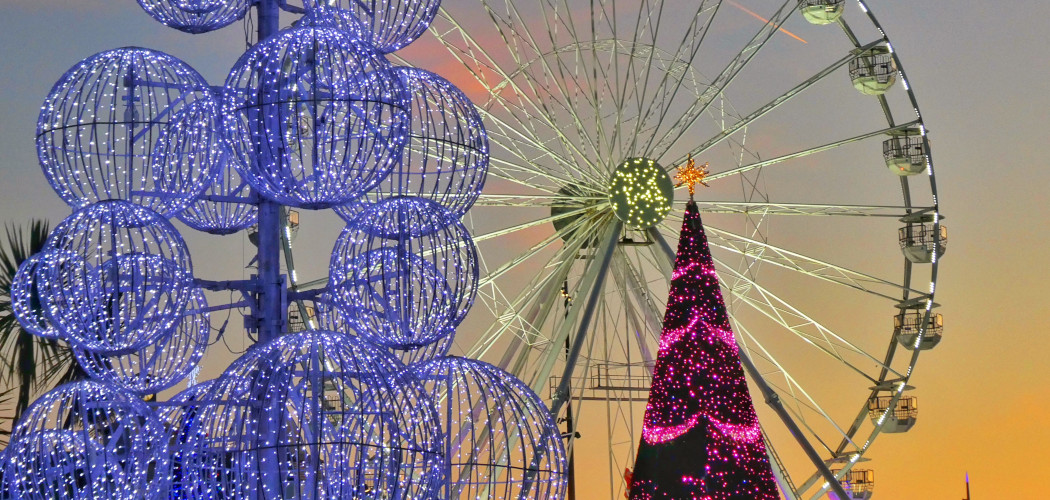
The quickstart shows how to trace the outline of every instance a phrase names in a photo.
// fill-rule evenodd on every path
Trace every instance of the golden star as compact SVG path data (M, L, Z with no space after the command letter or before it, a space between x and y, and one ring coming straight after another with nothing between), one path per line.
M710 186L704 180L709 173L707 169L709 165L707 162L698 168L695 161L690 154L687 164L683 166L678 166L678 171L674 178L677 183L675 187L680 187L687 184L691 198L695 193L696 184L701 184L708 188Z

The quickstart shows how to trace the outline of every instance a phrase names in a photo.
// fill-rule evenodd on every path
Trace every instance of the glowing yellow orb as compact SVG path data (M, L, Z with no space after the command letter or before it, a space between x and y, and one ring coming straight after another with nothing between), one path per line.
M629 227L637 229L646 229L655 226L661 222L671 210L674 197L674 188L671 180L664 168L654 161L646 158L629 158L617 167L613 173L609 193L610 202L616 216Z

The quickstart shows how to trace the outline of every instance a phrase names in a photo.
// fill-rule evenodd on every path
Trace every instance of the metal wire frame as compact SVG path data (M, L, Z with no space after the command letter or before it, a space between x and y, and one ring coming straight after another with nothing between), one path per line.
M244 17L253 1L249 0L137 0L141 7L152 17L158 21L170 27L187 33L196 34L208 32L222 28Z
M227 148L219 160L219 170L212 179L207 189L182 211L177 214L178 219L193 229L217 235L227 235L243 230L257 223L258 217L258 207L253 203L254 195L247 182L240 176L239 169L230 164L237 160L232 151Z
M280 337L270 343L256 346L239 359L199 398L193 415L186 413L179 432L186 442L179 447L185 498L213 498L219 494L231 498L366 498L383 494L391 498L431 498L441 482L441 429L433 404L420 383L399 371L402 366L396 358L351 336L331 332L307 331Z
M356 222L347 226L338 239L331 255L329 291L335 305L339 307L356 332L376 344L391 348L407 350L439 342L443 336L451 335L470 309L478 288L478 262L477 251L466 228L460 222L452 221L448 213L424 200L402 197L381 201L364 212Z
M369 337L358 334L346 316L343 309L335 305L334 301L330 297L330 293L321 294L314 302L317 322L317 329L354 334L363 341L377 346L386 350L401 360L406 365L424 361L447 355L454 343L455 336L453 331L440 335L434 342L416 347L388 347L370 342Z
M308 12L308 16L318 22L331 22L354 35L354 37L369 43L381 53L390 53L400 49L411 43L424 33L438 11L440 0L373 0L366 2L351 0L303 0L303 4Z
M477 498L508 499L531 498L557 500L565 498L567 462L561 433L548 409L530 388L511 374L484 362L460 357L443 357L411 365L407 367L425 386L436 402L438 414L446 431L444 438L445 475L446 479L440 498Z
M20 264L11 284L10 292L12 311L22 328L31 334L48 339L58 339L62 334L48 321L40 300L37 270L41 262L43 254L34 254Z
M425 70L409 67L396 67L392 70L404 84L411 97L411 122L408 141L400 163L385 180L363 197L346 206L336 208L336 212L348 222L355 220L364 209L378 201L397 196L411 196L429 200L443 207L456 217L462 216L474 203L483 188L488 168L488 141L483 122L476 108L460 90L443 78Z
M218 111L207 82L192 68L178 59L162 52L134 47L125 47L95 54L74 66L59 79L44 101L37 125L36 143L39 160L48 181L63 200L75 209L101 200L118 199L130 201L169 216L184 208L205 189L217 170L218 130L208 126Z
M277 34L251 48L235 64L226 81L223 108L225 123L243 177L259 195L286 205L314 209L329 208L349 202L377 185L400 161L410 121L407 94L399 79L390 72L390 64L370 47L336 28L303 25Z
M191 293L181 320L173 330L164 334L155 342L133 353L109 356L73 347L73 351L80 366L95 379L104 380L133 393L143 395L154 394L171 387L183 380L198 364L208 344L211 328L207 302L201 289L195 288Z
M63 338L80 348L106 354L122 354L143 348L170 332L182 318L192 288L192 263L184 241L172 224L156 213L125 201L112 200L97 203L76 211L60 223L51 233L35 275L41 303L48 321L61 333Z
M152 473L167 468L168 442L163 428L152 411L143 402L111 385L94 381L85 380L63 385L42 396L31 405L12 433L12 439L4 465L4 478L10 498L21 500L83 499L148 500L163 498L167 488L166 476Z

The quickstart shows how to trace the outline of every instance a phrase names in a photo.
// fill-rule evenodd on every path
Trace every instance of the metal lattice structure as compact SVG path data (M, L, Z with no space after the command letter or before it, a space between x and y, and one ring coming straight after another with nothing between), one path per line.
M203 356L210 338L210 315L207 311L208 305L201 289L193 289L177 326L152 343L132 353L111 356L74 347L72 349L80 366L94 378L107 381L129 392L142 395L155 394L171 387L184 379L197 365Z
M374 0L368 3L351 0L304 0L303 3L311 17L320 22L334 22L339 28L352 34L357 38L366 41L382 53L390 53L407 46L424 33L438 11L440 0Z
M314 209L329 208L350 202L378 184L396 165L400 158L410 120L407 96L402 83L390 70L390 64L372 49L345 32L334 28L305 25L279 33L252 47L237 62L226 80L223 112L242 176L261 195L286 205Z
M141 401L110 385L92 381L80 381L61 386L44 395L31 405L12 433L11 446L4 464L4 477L9 495L18 500L52 500L58 498L73 500L94 500L102 498L117 500L149 500L165 498L167 488L165 476L151 474L157 470L166 470L168 450L165 431L151 410Z
M329 273L329 287L332 298L358 333L381 345L401 349L425 346L452 334L469 310L477 291L478 257L468 230L440 207L418 198L401 197L387 199L372 206L342 232L333 250Z
M419 382L399 374L401 364L389 354L347 335L329 332L309 331L280 337L269 344L258 346L231 366L203 395L192 418L183 417L185 443L180 450L186 498L214 498L220 491L235 498L363 498L382 493L391 498L429 498L440 485L440 429L432 403Z
M244 17L252 3L250 0L138 0L141 7L155 19L168 26L192 34L203 33L222 28Z
M408 369L422 381L437 402L437 411L445 428L444 451L446 482L439 498L540 499L564 498L567 479L567 461L561 442L561 433L548 409L524 383L502 370L484 362L456 357L444 357L412 365Z
M336 212L350 224L373 203L394 197L407 196L424 199L442 207L455 217L462 217L480 195L487 171L488 159L488 142L484 126L478 111L466 96L450 82L431 72L411 67L396 67L392 70L403 82L411 98L411 123L406 147L399 167L361 201L336 208Z
M184 62L162 52L134 47L125 47L95 54L73 67L55 84L44 102L38 123L36 141L38 156L48 181L63 200L75 209L109 198L127 200L169 216L184 208L201 193L215 173L216 164L210 157L219 153L219 131L209 125L208 117L214 116L216 104L206 80Z
M74 212L52 231L36 273L40 300L48 319L64 338L80 348L106 353L118 353L142 348L162 337L180 322L192 288L192 263L184 242L176 229L165 219L148 209L121 200L99 202Z

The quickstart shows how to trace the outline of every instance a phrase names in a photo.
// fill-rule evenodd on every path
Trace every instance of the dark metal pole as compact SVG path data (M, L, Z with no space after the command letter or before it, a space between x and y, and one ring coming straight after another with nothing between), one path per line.
M575 466L574 453L576 435L576 431L574 425L572 404L570 399L566 404L566 424L569 442L574 444L569 450L567 467L568 491L567 500L576 500L575 487ZM563 286L564 302L565 313L563 317L568 318L572 300L568 292L568 281L566 280ZM568 359L571 349L571 342L568 335L565 342L565 354Z
M263 343L273 339L280 335L284 328L284 306L282 302L283 281L280 275L280 251L281 207L278 203L260 198L258 221L258 296L259 306L257 315L259 338L259 342ZM262 42L274 34L279 30L279 0L259 0L256 6L258 17L258 41ZM277 127L265 127L264 129L277 130ZM273 119L265 116L260 119Z

